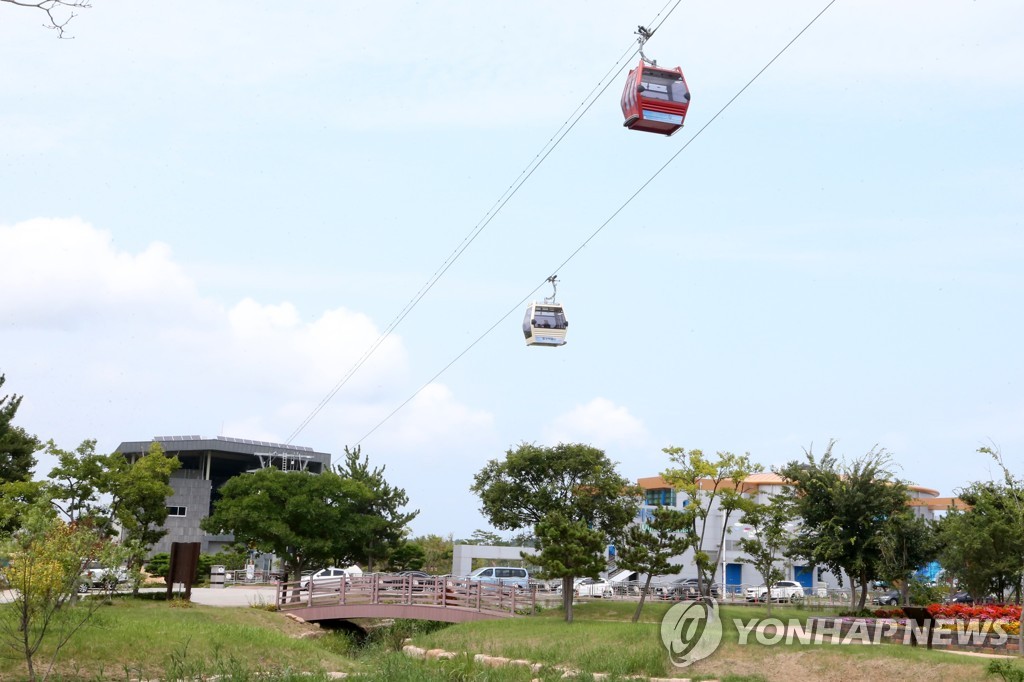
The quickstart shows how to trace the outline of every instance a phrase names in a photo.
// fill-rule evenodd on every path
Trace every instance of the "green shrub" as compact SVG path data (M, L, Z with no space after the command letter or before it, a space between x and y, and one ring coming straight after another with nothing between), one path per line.
M997 675L1001 677L1004 682L1024 682L1024 671L1009 660L993 660L987 665L986 672L990 675Z

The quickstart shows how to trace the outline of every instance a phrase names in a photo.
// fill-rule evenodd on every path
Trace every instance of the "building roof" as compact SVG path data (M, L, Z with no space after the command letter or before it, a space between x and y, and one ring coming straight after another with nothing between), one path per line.
M922 506L935 510L946 509L952 507L958 509L965 509L966 505L958 498L946 497L939 497L939 491L934 489L915 485L907 485L908 490L928 496L911 498L909 504L913 506ZM751 474L742 481L740 487L744 492L750 492L761 486L772 485L784 485L788 484L785 478L774 472L760 472ZM645 490L673 488L661 475L649 477L637 478L638 486ZM709 479L701 479L700 488L704 490L712 490L713 482ZM731 487L735 485L731 479L724 479L720 485Z
M743 490L748 490L763 485L779 485L787 483L784 478L772 472L750 474L742 483ZM638 478L638 486L644 489L659 489L672 487L661 475L657 476ZM701 479L700 484L701 489L710 490L714 485L712 479ZM723 479L721 485L729 487L735 487L731 479Z
M930 498L914 498L908 501L908 506L916 506L925 507L932 510L946 510L951 508L958 510L965 510L971 507L959 498L953 497L932 497Z
M188 436L160 436L144 441L130 441L122 442L115 451L124 455L133 454L144 454L148 452L151 444L157 441L167 453L190 453L213 452L255 456L259 454L286 454L290 456L300 457L322 463L325 467L331 464L331 454L324 452L318 452L309 447L219 436L211 438L194 435Z

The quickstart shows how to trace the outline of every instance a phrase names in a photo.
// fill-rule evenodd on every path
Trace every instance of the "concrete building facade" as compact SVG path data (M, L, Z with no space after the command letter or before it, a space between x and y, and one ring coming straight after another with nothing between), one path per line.
M171 477L170 484L174 492L167 498L168 516L164 527L170 532L150 550L152 554L170 551L171 542L199 542L203 553L215 553L232 541L232 535L208 535L200 526L201 521L211 514L220 489L230 478L267 467L272 467L288 471L308 471L319 474L331 466L331 455L307 447L225 437L206 438L201 436L166 436L144 441L129 441L121 443L116 451L131 461L145 455L153 442L159 443L168 456L177 456L182 465Z

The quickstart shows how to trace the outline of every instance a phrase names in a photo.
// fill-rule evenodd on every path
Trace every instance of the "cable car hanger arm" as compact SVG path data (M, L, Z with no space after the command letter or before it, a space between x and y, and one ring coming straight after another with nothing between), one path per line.
M643 61L653 66L657 66L656 60L651 60L646 57L643 50L645 43L653 36L656 29L649 29L641 25L640 25L635 33L635 34L639 36L638 40L639 46L639 53Z
M549 297L545 297L543 302L553 304L557 303L556 296L557 298L557 275L550 275L546 281L551 283L553 287L553 294Z

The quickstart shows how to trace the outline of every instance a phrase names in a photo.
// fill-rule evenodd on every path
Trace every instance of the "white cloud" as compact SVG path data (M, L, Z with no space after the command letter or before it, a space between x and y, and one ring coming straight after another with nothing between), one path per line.
M157 241L140 253L133 254L116 250L110 232L97 229L79 218L61 219L37 218L9 226L0 224L0 253L4 253L4 266L0 271L0 288L17 294L0 299L0 313L11 323L22 326L71 328L86 324L104 324L127 318L152 318L165 315L179 316L190 309L196 312L202 307L192 282L172 260L170 247Z
M64 403L87 405L75 413L84 424L61 424L73 434L65 437L48 424L36 430L69 442L106 435L96 430L111 429L111 440L181 433L221 434L272 441L284 440L380 338L380 331L369 315L340 306L307 318L292 302L263 303L247 297L230 308L200 294L165 244L155 243L136 253L116 248L109 233L78 219L36 219L0 228L0 249L8 263L0 273L0 288L19 294L0 299L0 311L10 330L4 370L19 377L33 401L24 412L40 420L59 421L46 413ZM324 450L355 441L409 395L407 352L399 335L390 335L316 418L315 446ZM387 442L405 449L424 448L441 454L461 434L490 434L492 415L461 404L447 387L434 383L418 395L389 424Z
M577 442L590 443L597 447L604 448L607 444L632 442L646 437L646 429L641 421L632 415L625 406L617 406L609 400L598 396L585 405L581 405L558 417L545 430L545 442Z
M494 419L492 414L484 410L475 410L457 401L449 388L443 384L433 383L427 386L410 401L407 407L391 418L391 423L373 438L382 445L393 450L416 448L431 452L438 456L473 456L464 449L466 443L476 444L491 437ZM366 411L363 417L370 417L373 421L365 422L367 430L380 422L394 407L384 405Z
M406 354L399 337L393 334L378 344L380 332L369 316L343 308L325 311L319 318L309 322L303 321L297 309L291 303L263 304L246 298L227 312L225 338L216 362L229 364L261 385L269 384L291 395L308 395L326 391L343 378L371 346L377 345L375 352L352 377L350 390L371 390L382 382L392 384L403 374L406 367Z

